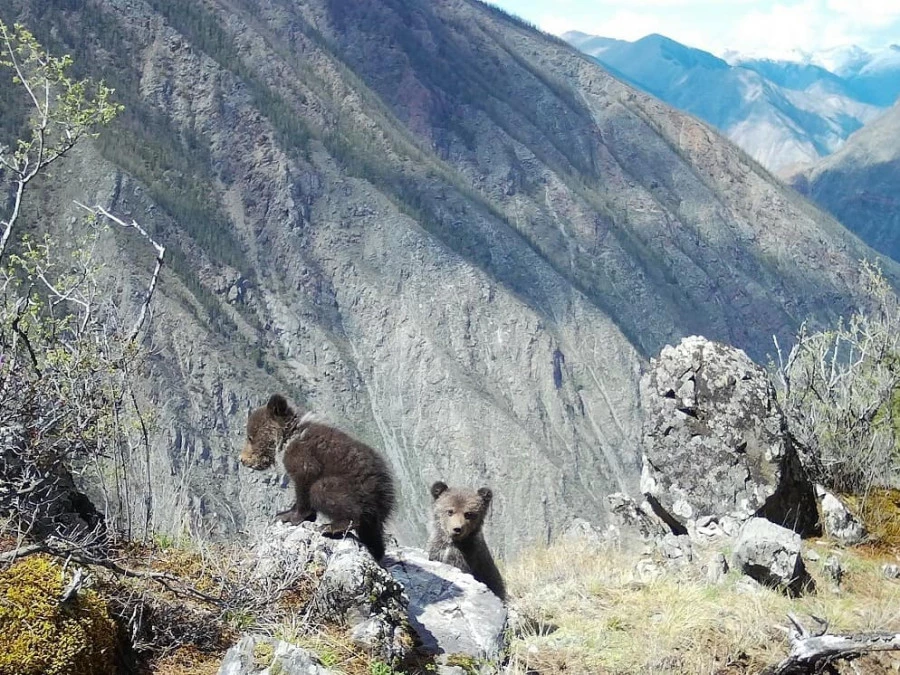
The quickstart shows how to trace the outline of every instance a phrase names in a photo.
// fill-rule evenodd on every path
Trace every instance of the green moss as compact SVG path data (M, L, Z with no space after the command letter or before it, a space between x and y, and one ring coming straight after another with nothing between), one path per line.
M31 556L0 572L0 675L115 675L114 659L117 630L104 601L93 591L84 590L64 604L58 602L68 581L62 567L52 559L42 556Z

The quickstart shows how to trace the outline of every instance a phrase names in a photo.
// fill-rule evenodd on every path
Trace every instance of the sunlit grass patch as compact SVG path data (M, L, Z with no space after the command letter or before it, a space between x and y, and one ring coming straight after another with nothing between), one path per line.
M754 673L786 656L788 646L785 627L788 613L819 616L829 621L832 631L900 630L900 583L885 580L881 573L882 559L816 542L819 561L806 563L819 589L815 593L793 600L774 590L763 588L732 570L719 585L708 583L699 565L679 568L662 568L643 580L637 566L641 556L600 550L580 542L560 542L550 547L532 551L506 566L506 574L514 605L527 621L512 642L509 672L624 673ZM822 566L829 555L839 555L845 575L839 590Z

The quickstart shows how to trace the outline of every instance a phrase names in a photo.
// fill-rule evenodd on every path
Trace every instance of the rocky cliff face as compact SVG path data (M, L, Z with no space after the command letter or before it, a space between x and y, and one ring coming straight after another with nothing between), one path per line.
M849 138L846 144L840 151L792 178L794 186L832 214L873 248L895 260L900 260L900 199L897 188L900 182L900 105L896 104L882 117Z
M154 490L154 519L159 527L241 531L289 505L283 476L239 469L237 455L247 411L277 389L386 453L402 487L395 531L402 542L423 543L430 482L492 486L496 497L489 525L492 546L506 552L551 536L575 514L603 522L608 492L638 490L640 421L638 383L643 358L683 335L696 333L735 344L759 358L805 318L828 319L858 302L857 259L872 253L832 220L780 185L709 127L625 86L569 47L472 0L207 0L190 4L175 0L2 0L0 17L26 21L54 51L70 51L83 71L111 82L128 109L116 127L71 158L32 198L31 207L68 224L72 198L99 202L139 220L170 248L153 320L144 394L156 410L157 438L148 471ZM123 302L139 298L138 276L152 261L120 236L111 234L109 250Z

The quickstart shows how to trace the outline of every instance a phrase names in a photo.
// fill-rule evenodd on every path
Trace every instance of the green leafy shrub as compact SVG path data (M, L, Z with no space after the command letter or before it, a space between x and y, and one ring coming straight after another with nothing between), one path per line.
M104 600L91 590L82 590L64 603L59 602L67 583L63 567L48 557L34 555L22 560L0 573L0 675L112 675L116 672L114 664L117 630Z

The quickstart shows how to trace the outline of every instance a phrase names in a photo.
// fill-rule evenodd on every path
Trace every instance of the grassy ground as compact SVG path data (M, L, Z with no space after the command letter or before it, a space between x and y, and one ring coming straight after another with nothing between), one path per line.
M900 630L900 581L886 581L881 572L882 563L900 561L882 549L842 550L823 540L807 542L807 550L816 551L820 560L806 563L817 584L817 592L794 601L775 591L759 587L731 571L720 584L710 584L699 570L665 570L656 578L642 579L636 571L639 556L598 551L583 543L564 542L524 555L505 570L510 589L521 613L529 619L526 631L512 641L512 659L507 671L516 675L530 673L657 673L724 674L755 673L787 656L787 613L826 618L832 632ZM839 589L822 566L831 554L839 558L845 573ZM900 668L900 652L886 666Z

